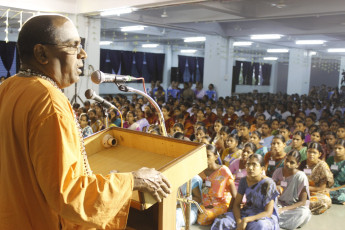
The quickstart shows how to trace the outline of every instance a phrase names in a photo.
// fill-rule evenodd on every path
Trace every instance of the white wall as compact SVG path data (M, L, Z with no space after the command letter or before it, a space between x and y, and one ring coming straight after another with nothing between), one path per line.
M253 92L253 90L258 90L259 93L266 93L270 92L271 94L271 86L264 86L242 85L236 85L235 92L236 94L245 93Z
M341 86L345 86L345 82L343 82L343 85L341 82L344 76L345 79L345 76L342 75L345 70L345 57L341 57L339 71L339 80L338 87L340 90Z
M232 66L228 63L233 63L232 46L233 40L229 39L219 36L207 36L205 45L204 74L204 80L203 84L205 91L210 83L214 84L219 97L220 96L227 96L231 95L232 77Z
M51 12L61 12L74 14L77 13L77 1L75 0L43 0L2 0L0 4L4 7L8 7L12 8L23 9L31 10L36 12L40 11Z
M304 94L308 94L309 90L310 81L311 63L311 57L306 50L298 49L291 49L289 52L289 58L288 79L287 92L288 94L292 94L296 93L301 95Z

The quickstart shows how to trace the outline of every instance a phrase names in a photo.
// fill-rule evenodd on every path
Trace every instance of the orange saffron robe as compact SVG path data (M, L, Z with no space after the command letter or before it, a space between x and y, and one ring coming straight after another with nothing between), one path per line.
M89 176L84 172L83 159L79 135L74 119L72 108L67 98L48 81L37 77L24 77L12 76L0 86L0 222L0 229L23 229L28 230L45 229L49 230L62 229L124 229L126 224L133 184L133 178L131 173L100 175L93 174Z

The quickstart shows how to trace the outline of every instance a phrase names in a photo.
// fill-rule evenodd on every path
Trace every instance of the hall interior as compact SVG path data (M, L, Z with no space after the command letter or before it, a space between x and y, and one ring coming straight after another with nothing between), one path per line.
M241 0L220 1L208 0L179 0L175 1L161 0L98 1L84 0L66 1L62 0L48 1L37 0L23 1L2 1L0 8L1 21L5 22L0 24L0 40L15 42L20 27L27 18L39 13L61 13L71 18L77 26L81 37L85 38L85 49L89 56L84 65L84 75L76 88L72 86L65 90L65 94L70 98L77 92L84 101L84 91L89 88L102 95L119 93L117 86L110 84L94 85L89 78L92 71L100 68L100 49L156 53L165 54L165 59L162 74L156 78L162 81L163 88L168 88L172 79L172 74L179 66L179 56L204 58L201 78L196 74L186 77L192 81L201 80L205 89L212 82L220 96L228 96L233 94L251 92L255 89L261 92L278 93L276 92L306 94L311 86L324 84L332 87L341 85L342 73L345 68L344 54L345 42L345 6L342 0L323 1L319 0ZM255 63L270 65L269 81L259 86L258 76L256 76L256 84L240 84L234 80L234 66L245 63L253 67ZM278 39L256 39L251 36L263 34L278 35ZM185 42L185 37L202 38L200 42ZM141 83L130 83L135 88L143 89ZM185 67L185 72L178 77L182 79L187 72ZM15 72L15 66L12 66L11 73ZM316 44L305 44L306 40ZM116 74L122 73L118 68ZM151 79L147 77L147 85Z

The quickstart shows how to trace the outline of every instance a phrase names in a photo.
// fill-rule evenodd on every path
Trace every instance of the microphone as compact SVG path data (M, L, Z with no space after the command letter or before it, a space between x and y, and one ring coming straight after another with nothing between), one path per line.
M141 80L140 79L130 76L119 75L111 74L104 73L98 70L95 70L91 75L91 79L95 84L99 84L105 82L123 83L137 80Z
M110 108L116 109L116 107L112 104L101 97L94 92L95 91L91 89L87 89L85 92L85 97L88 99L92 99L98 102L103 106L109 109Z

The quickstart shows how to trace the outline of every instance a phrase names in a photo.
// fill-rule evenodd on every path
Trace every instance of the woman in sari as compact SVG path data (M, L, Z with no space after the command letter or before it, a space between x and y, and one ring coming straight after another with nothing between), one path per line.
M221 137L220 131L221 129L224 125L223 121L220 119L219 119L214 122L214 127L213 125L214 132L212 136L212 142L213 144L217 143L217 142Z
M171 131L173 127L173 126L175 123L173 118L171 117L170 116L171 110L169 106L163 106L161 110L164 118L165 124L166 129L167 133L172 135Z
M329 167L326 162L320 159L322 152L322 147L320 143L314 142L310 142L308 145L307 156L307 160L303 161L300 166L300 170L303 170L306 174L308 178L309 184L309 188L311 193L310 204L310 208L311 212L315 215L324 213L328 209L331 207L332 202L329 193L324 191L330 187L334 184L333 175L331 171L330 171Z
M132 111L128 111L126 117L126 122L125 120L123 127L132 130L140 131L140 127L139 126L136 122L134 114Z
M279 230L277 203L278 192L275 184L273 180L263 175L264 165L264 160L262 156L258 154L252 154L249 158L246 165L247 171L247 176L242 178L240 182L237 194L232 211L218 217L214 222L210 230L255 230L259 229L272 230ZM241 203L245 194L247 200L245 204L241 209Z
M282 135L278 134L279 135L274 136L271 146L271 151L265 154L264 158L265 162L266 174L267 176L272 177L273 174L276 169L284 166L284 162L286 154L286 153L284 149L286 145L285 143L285 139Z
M281 228L288 229L295 229L304 225L310 220L311 216L311 212L309 209L309 190L308 179L304 172L298 170L301 160L301 156L299 150L293 150L288 153L284 162L284 168L279 168L273 173L272 179L276 182L278 190L281 194L278 199L279 215L279 224Z
M330 167L334 177L334 182L333 186L329 190L330 196L332 200L332 203L345 205L345 140L341 139L338 139L335 144L334 149L335 155L328 158L327 162Z
M210 225L216 217L224 213L228 210L232 197L236 197L236 189L234 183L234 178L227 166L222 166L215 163L218 158L217 149L212 145L207 145L207 158L208 168L203 171L202 176L204 178L205 182L202 189L202 203L200 206L204 213L199 213L197 221L200 225Z
M102 122L98 119L96 113L97 115L96 110L92 109L91 108L88 112L88 114L90 121L90 126L92 129L93 133L95 133L101 130L102 126Z
M294 132L292 139L292 144L286 147L285 150L286 153L290 152L292 150L298 150L301 154L301 161L303 161L307 159L307 148L304 146L303 145L305 142L305 136L304 132L298 130Z
M239 138L237 134L229 134L225 142L228 147L225 149L223 151L221 155L221 159L224 165L228 166L235 160L240 158L241 157L242 149L238 148L239 140Z
M235 159L229 166L229 168L233 175L235 175L235 184L237 190L241 179L242 178L246 176L247 176L246 168L246 164L248 159L250 155L254 154L256 150L256 146L254 143L248 142L250 143L245 144L242 152L240 158Z
M268 148L265 146L263 146L260 144L261 140L261 133L258 131L252 131L250 137L250 141L256 145L257 149L257 151L255 153L262 155L264 157L267 152L268 152Z

